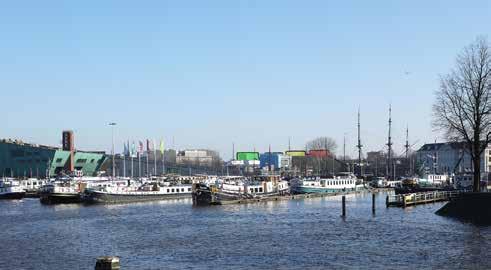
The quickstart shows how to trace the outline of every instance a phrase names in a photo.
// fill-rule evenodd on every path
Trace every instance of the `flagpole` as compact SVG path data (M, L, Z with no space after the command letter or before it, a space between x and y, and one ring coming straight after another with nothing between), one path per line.
M164 176L165 174L165 151L166 150L162 151L162 172Z
M157 158L156 154L157 152L156 147L155 140L153 140L154 154L154 173L156 177L157 175Z
M125 142L123 142L123 156L122 154L123 160L123 178L126 178L126 159L128 151L127 146Z
M130 156L131 158L131 178L133 179L134 178L133 167L133 154L132 152Z
M141 177L141 153L139 152L137 153L138 157L138 161L139 165L138 164L139 168L139 180Z
M124 153L123 156L123 171L124 169L123 174L123 178L126 178L126 153Z

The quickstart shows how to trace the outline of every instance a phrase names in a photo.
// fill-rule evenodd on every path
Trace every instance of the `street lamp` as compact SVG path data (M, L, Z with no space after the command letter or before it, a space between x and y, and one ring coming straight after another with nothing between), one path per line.
M116 126L116 123L112 122L108 125L111 126L112 138L112 170L112 177L114 180L115 176L115 161L114 144L114 126Z

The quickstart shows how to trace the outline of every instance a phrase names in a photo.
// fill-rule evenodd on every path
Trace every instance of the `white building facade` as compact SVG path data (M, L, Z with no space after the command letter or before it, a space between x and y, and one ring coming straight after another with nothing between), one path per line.
M420 171L429 174L456 174L469 173L473 171L473 166L471 156L468 149L465 147L465 143L436 143L423 145L417 152L417 160ZM491 170L491 149L488 144L487 148L481 156L481 173L489 173Z

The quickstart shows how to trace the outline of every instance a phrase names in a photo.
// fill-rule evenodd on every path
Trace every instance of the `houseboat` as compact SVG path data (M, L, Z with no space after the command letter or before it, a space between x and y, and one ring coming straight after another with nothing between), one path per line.
M192 185L173 185L167 182L162 183L162 182L147 183L140 186L134 185L122 185L112 181L112 184L97 188L86 188L82 197L84 202L89 203L122 203L135 202L154 201L172 199L191 198L192 189Z
M239 200L250 199L258 199L276 196L280 196L290 194L290 188L288 182L280 178L282 177L275 175L261 175L259 176L248 177L236 176L219 178L214 182L193 184L193 204L198 205L223 204L232 203Z
M350 173L341 173L329 178L315 177L308 177L301 179L297 179L292 181L292 191L297 194L314 193L334 193L356 191L357 187L357 180L356 176Z

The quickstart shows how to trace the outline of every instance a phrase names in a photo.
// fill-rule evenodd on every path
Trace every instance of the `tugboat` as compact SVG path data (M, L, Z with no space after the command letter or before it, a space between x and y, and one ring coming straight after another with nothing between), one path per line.
M357 177L350 173L341 173L333 177L327 178L318 177L298 179L292 180L292 191L297 194L314 193L336 193L343 192L356 191L357 185Z
M222 179L218 179L215 183L202 183L193 185L193 205L220 205L230 203L244 199L258 199L276 196L286 195L290 193L290 189L287 181L281 180L280 176L272 175L264 175L248 178L239 176L231 177L226 177Z
M39 190L40 202L46 204L71 203L81 203L80 191L83 186L83 183L63 179L65 180L58 180L49 183L43 186Z
M192 185L172 185L168 182L160 183L155 182L153 183L149 183L139 186L135 186L128 183L128 185L114 183L98 188L89 188L84 190L83 197L83 201L87 203L124 203L135 202L154 201L172 199L191 198L192 189Z
M1 180L0 183L0 199L23 199L25 196L25 192L16 180Z

